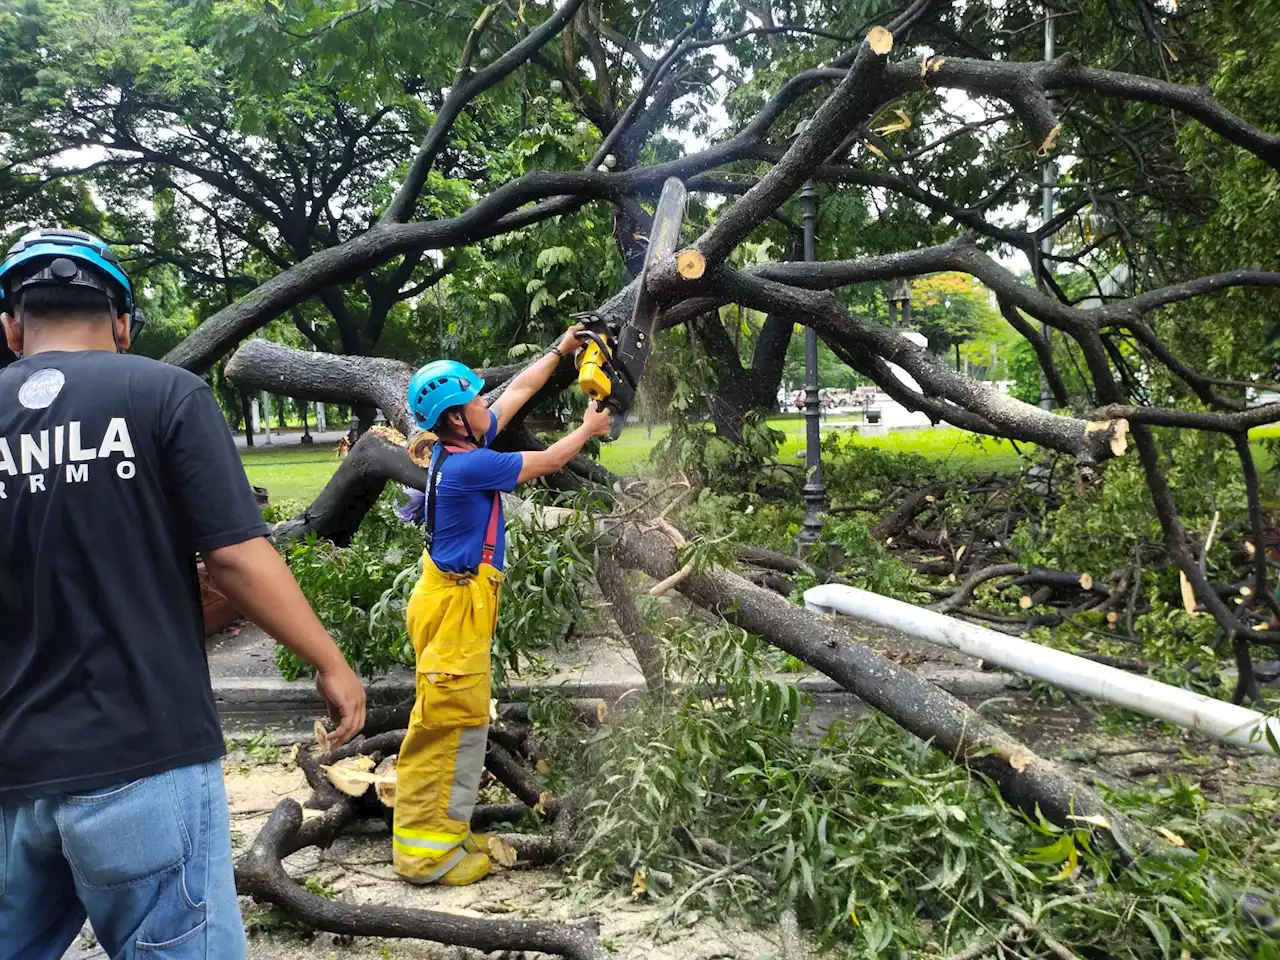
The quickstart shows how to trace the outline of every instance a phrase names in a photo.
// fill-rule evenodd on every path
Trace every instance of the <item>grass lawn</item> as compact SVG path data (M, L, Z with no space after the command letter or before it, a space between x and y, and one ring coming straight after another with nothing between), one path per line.
M338 466L335 444L259 446L239 450L250 483L268 489L272 505L292 501L308 505L325 485Z
M288 501L310 503L338 467L334 444L308 446L292 445L244 449L240 451L250 482L268 489L273 503ZM888 450L913 453L957 467L997 471L1018 469L1022 462L1012 442L977 436L956 428L920 428L894 431L884 435L862 437L859 442ZM643 425L630 425L616 443L603 445L600 462L615 473L632 474L640 472L654 444L667 435L667 426L655 426L651 438ZM770 420L770 424L787 435L778 453L783 462L796 462L804 448L804 420L799 415L786 415ZM1280 425L1252 430L1250 435L1259 470L1266 473L1275 467L1275 461L1257 442L1264 437L1280 438ZM836 424L853 422L852 418L835 417L822 422L823 435L840 429Z
M885 435L861 437L860 443L896 451L914 453L955 466L977 466L991 470L1014 470L1022 463L1011 442L980 437L955 428L893 430ZM655 426L651 440L644 425L629 426L618 441L603 446L599 462L616 473L633 474L639 471L654 444L667 436L667 426ZM798 414L769 419L770 425L786 434L779 450L779 459L785 462L797 461L805 446L805 422ZM856 433L853 428L842 428L837 425L859 422L853 417L834 417L822 421L821 430L824 437L830 433Z

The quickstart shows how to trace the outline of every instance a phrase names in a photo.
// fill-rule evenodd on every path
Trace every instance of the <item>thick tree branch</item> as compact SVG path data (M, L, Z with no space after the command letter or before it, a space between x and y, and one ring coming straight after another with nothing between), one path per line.
M727 571L694 572L678 585L682 595L810 664L937 749L994 781L1009 802L1031 811L1037 808L1057 823L1080 826L1080 817L1101 816L1128 849L1173 850L1170 844L1160 841L1108 805L1089 787L1070 778L952 696L860 644L829 619L798 609L786 600ZM661 580L669 576L679 567L666 536L627 525L616 531L618 560Z
M713 224L694 245L710 266L718 266L752 229L797 190L815 166L828 157L849 130L868 119L887 94L882 80L893 41L892 34L881 28L873 28L859 50L853 64L780 161L736 204Z
M500 82L531 58L532 54L563 29L582 5L583 0L566 0L550 17L504 54L484 69L470 74L451 89L421 144L397 193L380 219L380 223L387 224L407 221L427 180L429 171L437 155L444 145L458 115L474 97Z

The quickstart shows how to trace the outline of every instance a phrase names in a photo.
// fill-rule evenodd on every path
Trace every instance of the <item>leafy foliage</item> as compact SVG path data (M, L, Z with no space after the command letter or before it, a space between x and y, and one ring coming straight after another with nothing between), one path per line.
M688 908L771 910L791 905L841 956L864 957L949 954L1006 928L1005 901L1022 909L1045 931L1076 951L1125 958L1172 957L1181 949L1224 956L1276 957L1276 943L1239 908L1238 897L1244 888L1276 889L1275 840L1263 805L1252 812L1212 803L1193 785L1183 781L1153 793L1135 791L1111 795L1113 802L1183 838L1197 854L1180 861L1150 857L1131 862L1107 840L1010 811L994 789L968 777L961 768L878 718L833 725L815 741L799 725L805 701L795 688L765 675L759 641L723 624L709 632L658 604L649 610L652 625L691 687L673 704L644 703L624 724L604 727L589 738L578 769L591 775L573 874L606 887L632 883L640 870L649 895L662 896L708 877L718 864L700 866L680 839L684 832L718 839L742 865L687 904ZM711 698L691 692L693 686L719 691ZM777 882L774 893L753 869Z
M374 677L397 665L413 666L415 659L405 620L408 600L421 572L421 531L394 516L394 494L385 494L345 550L313 538L288 548L288 561L306 596L350 663L364 677ZM527 657L561 639L582 610L584 588L593 578L594 558L579 546L589 539L589 520L580 520L554 531L510 518L507 529L507 553L497 630L491 647L494 682L498 684ZM283 647L277 647L276 663L287 680L310 673L310 667Z
M385 673L393 664L413 662L405 657L405 630L403 618L371 617L388 593L411 587L420 562L421 533L394 516L394 493L384 493L346 549L312 537L286 547L286 558L308 601L353 668L365 678ZM311 674L311 667L283 647L276 646L276 663L285 679Z
M715 489L752 491L781 482L790 484L795 481L775 459L778 447L784 438L782 432L770 427L765 417L757 411L748 411L743 417L740 441L735 443L713 431L704 422L676 419L666 437L655 445L650 458L660 470L687 477L697 485Z
M1114 569L1132 564L1137 548L1161 542L1161 533L1138 458L1131 456L1112 461L1099 483L1080 492L1067 483L1058 485L1062 503L1039 520L1022 524L1013 542L1024 562L1059 569L1086 571L1101 579ZM1169 431L1158 433L1166 473L1185 526L1206 535L1217 511L1219 530L1239 521L1246 511L1245 491L1234 449L1226 439L1216 435ZM1177 600L1176 571L1166 568L1153 572L1165 597ZM1209 556L1211 577L1224 556L1221 552Z

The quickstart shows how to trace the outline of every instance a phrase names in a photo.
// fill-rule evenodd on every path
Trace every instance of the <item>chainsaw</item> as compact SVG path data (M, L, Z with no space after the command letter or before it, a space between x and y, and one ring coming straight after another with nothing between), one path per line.
M616 440L624 427L626 418L636 399L640 381L652 350L652 337L661 308L648 292L647 281L651 265L675 253L685 212L687 194L683 183L674 177L665 182L655 212L650 238L639 281L632 317L627 324L607 320L597 313L591 312L572 315L586 326L579 335L586 343L578 358L578 384L583 393L613 413L613 424L607 440Z

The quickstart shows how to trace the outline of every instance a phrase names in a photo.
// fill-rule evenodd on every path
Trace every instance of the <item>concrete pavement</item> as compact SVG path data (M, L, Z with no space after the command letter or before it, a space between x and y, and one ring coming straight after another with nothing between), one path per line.
M271 436L271 443L267 445L265 433L255 433L254 440L254 449L270 448L279 446L300 445L304 433L300 430L290 430L283 433L273 430ZM348 435L348 430L334 430L319 432L312 430L311 434L316 444L329 444L336 443ZM247 440L242 430L233 434L236 446L243 449L247 447Z

